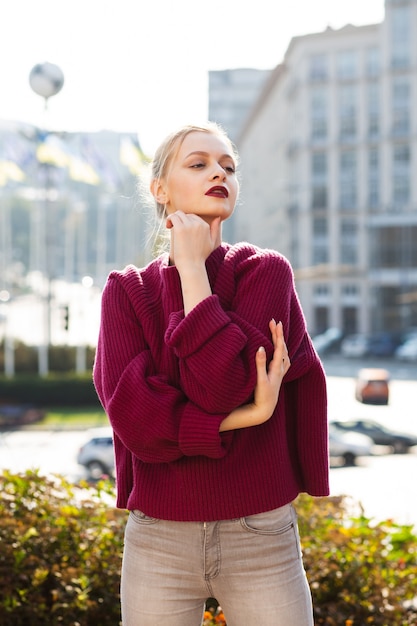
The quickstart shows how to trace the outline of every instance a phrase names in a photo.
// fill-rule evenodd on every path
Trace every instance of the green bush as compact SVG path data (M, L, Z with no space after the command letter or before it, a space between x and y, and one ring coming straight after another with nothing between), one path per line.
M1 493L0 514L0 626L98 626L114 626L120 623L119 591L122 539L126 513L116 510L106 502L103 496L109 493L110 483L102 483L93 488L85 484L72 486L60 477L43 477L31 472L17 476L6 472L0 478Z
M417 537L412 526L396 524L392 519L377 523L366 517L359 506L359 514L349 513L348 501L346 497L314 499L301 495L297 503L305 566L312 590L315 610L315 625L336 626L412 626L417 624Z
M73 487L61 477L44 477L32 472L16 475L5 472L0 477L0 626L115 626L120 623L119 589L123 534L127 513L113 509L114 496L113 485L105 481L93 487L84 483ZM347 498L314 499L303 495L296 502L302 540L305 566L313 594L316 626L411 626L417 624L417 611L413 602L417 596L417 537L410 526L397 524L390 520L375 524L361 513L352 515Z
M0 402L9 402L35 405L43 408L53 406L100 406L99 401L93 383L91 371L84 374L50 374L44 377L40 377L36 375L21 375L9 378L0 375Z

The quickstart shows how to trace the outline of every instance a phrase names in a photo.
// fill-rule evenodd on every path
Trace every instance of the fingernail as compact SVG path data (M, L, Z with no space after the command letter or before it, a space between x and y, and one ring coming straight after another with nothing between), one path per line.
M258 348L258 352L264 352L265 354L265 348L262 346L261 346Z

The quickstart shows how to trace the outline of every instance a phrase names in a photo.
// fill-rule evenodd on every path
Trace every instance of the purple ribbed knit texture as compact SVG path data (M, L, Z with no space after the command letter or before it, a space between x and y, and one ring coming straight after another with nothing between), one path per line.
M276 508L292 500L302 491L319 496L328 494L327 410L325 374L307 332L304 318L294 286L292 271L286 259L272 250L261 250L248 244L231 245L223 244L210 255L206 264L213 293L184 317L181 288L177 269L168 265L168 256L164 254L141 270L132 266L110 275L102 295L102 317L94 371L96 389L114 430L117 482L117 503L120 508L139 509L151 516L169 520L197 521L235 518ZM251 399L256 379L255 352L263 344L270 359L273 351L268 325L271 318L282 322L291 361L273 417L263 425L220 434L219 425L226 414Z

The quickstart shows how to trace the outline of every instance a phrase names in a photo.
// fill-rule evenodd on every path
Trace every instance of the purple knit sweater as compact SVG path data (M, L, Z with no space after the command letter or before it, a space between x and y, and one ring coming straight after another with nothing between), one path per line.
M103 292L101 325L94 369L94 382L100 399L113 427L117 478L117 505L121 508L138 509L155 518L183 521L209 521L235 518L274 509L291 501L302 491L318 496L328 495L327 404L324 371L307 333L305 321L295 289L291 267L286 259L278 253L243 243L232 246L223 243L207 258L206 265L213 294L184 316L180 279L176 268L169 265L166 252L140 271L131 265L121 272L111 272ZM277 406L272 419L261 425L219 434L219 423L229 412L252 399L256 378L255 353L263 345L270 360L273 351L268 324L271 318L282 321L291 364L281 387Z

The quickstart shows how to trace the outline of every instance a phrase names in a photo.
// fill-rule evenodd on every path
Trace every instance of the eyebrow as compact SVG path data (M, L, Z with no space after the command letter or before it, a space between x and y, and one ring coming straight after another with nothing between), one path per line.
M194 155L207 156L209 156L209 153L204 151L193 151L186 155L185 158L187 158ZM232 155L228 153L225 153L220 156L220 159L226 158L230 158L233 162L234 160L234 159Z

